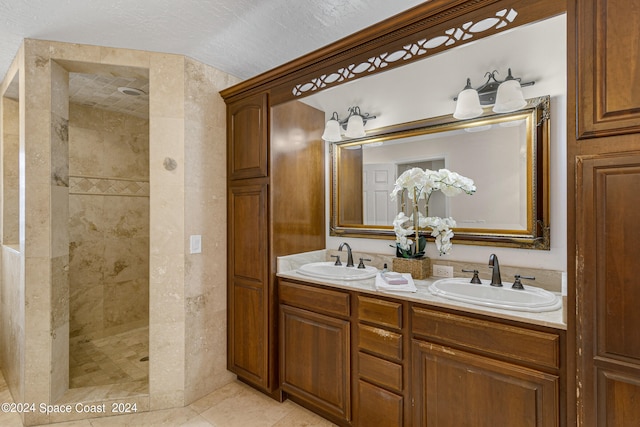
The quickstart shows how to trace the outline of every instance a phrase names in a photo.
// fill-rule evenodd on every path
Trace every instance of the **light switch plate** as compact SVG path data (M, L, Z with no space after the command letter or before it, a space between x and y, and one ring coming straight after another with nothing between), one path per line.
M190 238L190 253L193 254L201 253L202 252L202 248L201 235L191 235Z

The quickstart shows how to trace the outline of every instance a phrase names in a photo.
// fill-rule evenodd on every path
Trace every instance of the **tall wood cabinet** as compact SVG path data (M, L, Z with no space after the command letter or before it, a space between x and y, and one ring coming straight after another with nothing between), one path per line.
M575 330L576 358L577 419L580 426L625 426L640 425L640 257L640 225L638 209L640 190L640 39L640 5L637 0L574 0L569 3L568 24L569 48L568 169L569 189L576 188L575 198L569 196L569 269L576 312L575 324L569 323L570 330Z
M267 92L246 96L226 92L228 137L227 144L228 196L227 274L228 346L228 369L237 374L238 378L279 399L277 340L277 301L275 293L276 256L325 248L324 187L324 144L320 137L324 126L324 113L296 101L270 108L269 96ZM292 120L301 131L293 136L288 133Z

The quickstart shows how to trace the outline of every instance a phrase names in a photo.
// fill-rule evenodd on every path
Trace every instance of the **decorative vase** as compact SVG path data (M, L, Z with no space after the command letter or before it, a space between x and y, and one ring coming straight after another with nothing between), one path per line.
M420 258L401 258L397 257L393 259L393 271L401 273L411 273L412 278L419 280L425 279L431 276L431 267L430 258L426 257Z

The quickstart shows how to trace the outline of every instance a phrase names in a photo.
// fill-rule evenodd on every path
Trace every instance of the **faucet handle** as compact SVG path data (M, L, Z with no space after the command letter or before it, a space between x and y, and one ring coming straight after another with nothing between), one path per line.
M362 269L366 268L363 261L371 261L371 259L361 258L359 258L360 261L358 267L356 268Z
M524 290L524 287L520 279L535 280L535 277L531 277L523 276L517 274L514 276L515 280L512 286L512 289L515 289Z
M479 279L478 272L479 274L478 270L474 269L472 270L467 270L463 269L460 271L468 273L473 273L473 276L470 282L470 283L477 284L481 284L481 280Z
M336 258L336 260L334 264L336 266L341 266L342 264L340 258L340 256L338 255L331 255L331 257Z

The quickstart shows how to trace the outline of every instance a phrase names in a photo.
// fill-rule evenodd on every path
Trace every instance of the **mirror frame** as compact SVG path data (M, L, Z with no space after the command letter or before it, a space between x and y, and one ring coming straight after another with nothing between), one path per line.
M527 226L525 230L454 228L453 243L496 246L546 250L550 250L549 199L549 146L550 96L529 99L527 105L522 109L512 113L500 114L493 113L490 108L486 108L482 116L468 120L458 120L448 115L370 130L366 137L330 144L331 176L330 235L335 236L369 238L396 239L392 226L383 226L356 224L340 224L339 219L340 206L339 179L340 148L356 145L364 145L389 140L436 133L476 126L495 124L516 119L525 119L527 128Z

